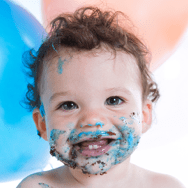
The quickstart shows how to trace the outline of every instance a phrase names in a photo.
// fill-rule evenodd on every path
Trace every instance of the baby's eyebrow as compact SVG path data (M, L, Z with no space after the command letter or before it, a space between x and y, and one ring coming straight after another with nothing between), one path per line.
M133 94L131 92L131 91L123 87L115 87L111 88L105 89L106 92L115 92L120 91L128 94L129 95ZM69 96L71 92L69 91L64 91L66 92L61 92L53 94L50 98L50 103L52 101L59 96L64 96L69 94Z
M105 90L108 92L115 92L119 91L129 94L127 95L132 95L132 92L126 88L122 87L112 87L114 88L109 88Z
M69 94L71 92L67 91L65 92L61 92L53 94L50 98L50 102L59 96L64 96Z

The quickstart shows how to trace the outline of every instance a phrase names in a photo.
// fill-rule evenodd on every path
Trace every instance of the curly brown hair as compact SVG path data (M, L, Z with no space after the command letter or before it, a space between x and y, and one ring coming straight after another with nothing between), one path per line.
M114 12L112 11L103 11L96 7L84 7L78 9L72 14L62 14L56 18L51 22L51 30L45 40L40 47L38 51L35 55L33 50L23 55L23 64L30 70L27 73L28 76L33 79L33 83L28 83L26 97L24 103L31 112L35 107L40 108L41 104L39 88L44 64L45 66L44 60L50 56L50 55L55 54L56 50L62 48L69 48L73 49L77 51L90 51L93 49L102 47L101 46L102 43L109 47L115 52L119 50L123 51L131 55L135 58L141 74L142 92L143 101L148 98L153 102L156 102L160 96L157 84L153 80L151 76L152 75L148 68L149 60L148 56L149 52L147 48L134 34L124 27L119 24L118 16L123 16L125 23L129 21L126 15L119 11Z

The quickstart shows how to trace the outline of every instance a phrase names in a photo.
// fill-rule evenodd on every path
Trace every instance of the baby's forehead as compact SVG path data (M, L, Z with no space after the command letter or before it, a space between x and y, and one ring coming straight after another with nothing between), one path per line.
M102 63L104 61L114 62L114 66L118 61L119 64L120 62L122 66L128 67L131 73L132 72L137 73L137 75L140 75L138 65L136 59L133 55L127 53L121 50L116 51L110 48L103 47L103 48L89 50L80 50L68 48L62 48L57 51L56 51L46 58L44 64L44 69L48 70L50 69L51 71L58 68L56 67L60 65L61 64L64 68L68 64L74 61L79 67L80 62L87 61L88 65L90 61L88 59L100 57L104 60L100 62ZM105 65L108 66L108 65L109 64ZM96 65L91 65L94 66Z
M132 82L136 82L142 88L141 74L135 57L121 50L115 51L109 47L109 48L104 47L96 49L88 50L80 50L68 48L61 48L56 50L55 53L48 57L44 63L41 82L43 86L46 81L56 76L58 77L62 75L65 78L69 78L69 82L75 77L74 74L78 75L84 74L88 81L91 76L88 72L92 72L92 74L96 74L100 71L103 78L105 73L108 69L112 69L112 73L116 72L116 76L119 77L119 75L126 74L130 79L131 77ZM126 79L123 75L122 79ZM101 72L102 68L103 72Z
M104 82L112 85L119 82L123 84L129 80L129 82L132 86L134 85L142 90L142 85L140 79L140 75L138 66L135 58L132 56L124 52L118 51L114 54L113 51L109 51L105 50L105 51L99 49L91 51L74 51L62 49L58 51L58 55L57 53L49 58L47 62L48 66L45 66L42 75L42 80L43 89L46 88L53 88L57 86L57 85L61 86L63 83L63 87L72 87L76 83L79 85L84 82L91 83L88 85L92 85L101 84L100 82L101 78L106 81Z

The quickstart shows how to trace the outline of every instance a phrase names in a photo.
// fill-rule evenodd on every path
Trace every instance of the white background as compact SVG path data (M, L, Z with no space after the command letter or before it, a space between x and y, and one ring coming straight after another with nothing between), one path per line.
M187 122L188 114L188 29L182 38L176 51L165 63L154 72L154 77L159 86L161 97L156 106L154 106L153 123L152 127L142 138L138 148L132 156L132 162L144 168L154 171L171 175L179 179L188 188L188 120ZM40 0L13 0L34 15L42 25L41 4ZM19 180L12 182L0 183L0 188L9 188L16 187L21 180ZM42 170L46 170L57 167L61 164L51 157L48 166Z

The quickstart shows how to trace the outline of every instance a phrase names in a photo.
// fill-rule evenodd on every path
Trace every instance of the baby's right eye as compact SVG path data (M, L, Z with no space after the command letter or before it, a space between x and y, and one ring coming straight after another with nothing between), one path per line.
M71 101L67 101L63 103L57 108L59 109L63 109L64 111L68 110L72 110L78 108L77 104Z

